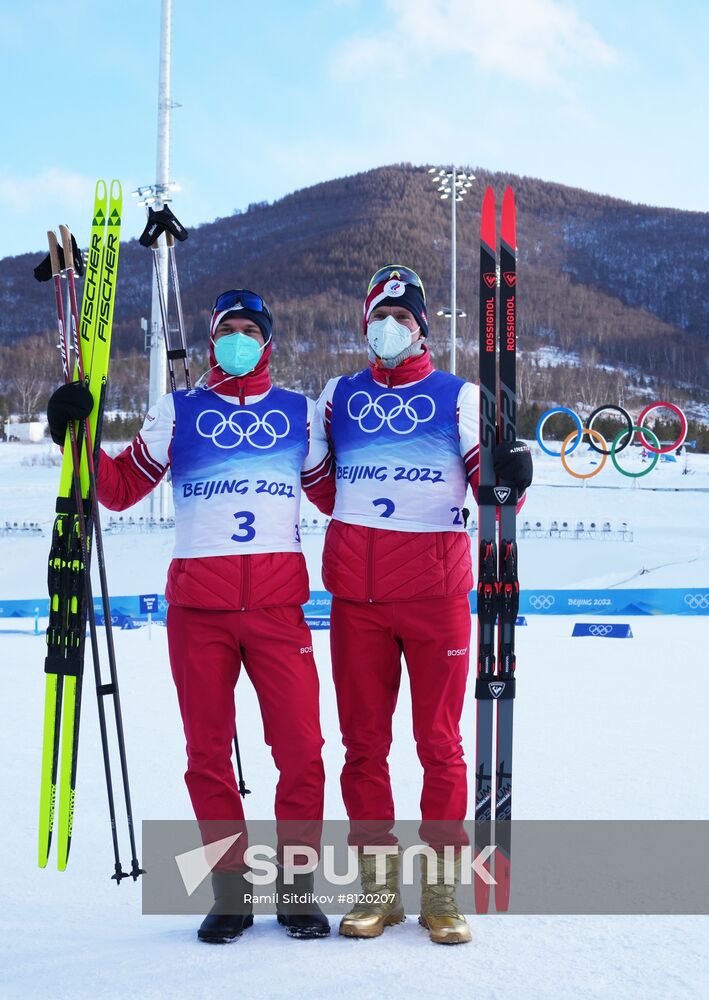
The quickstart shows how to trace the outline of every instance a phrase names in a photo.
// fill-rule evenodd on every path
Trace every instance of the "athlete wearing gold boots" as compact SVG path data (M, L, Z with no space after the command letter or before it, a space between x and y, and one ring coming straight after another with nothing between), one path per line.
M436 852L432 858L421 857L421 910L418 922L429 931L430 940L439 944L452 944L467 943L471 941L471 932L464 915L460 912L455 893L456 885L460 880L460 858L459 854L446 865L444 852Z
M340 935L362 938L370 938L382 935L385 927L403 922L405 917L400 894L400 866L401 848L398 853L382 855L360 853L358 859L363 902L357 904L341 920L339 931ZM378 860L384 876L383 881L379 879L376 864Z

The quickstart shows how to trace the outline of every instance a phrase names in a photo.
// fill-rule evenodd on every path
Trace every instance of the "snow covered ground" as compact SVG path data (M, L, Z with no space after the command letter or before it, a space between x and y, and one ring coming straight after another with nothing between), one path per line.
M432 946L414 916L371 943L340 938L308 942L290 941L271 917L258 917L252 930L229 948L207 947L196 942L194 917L141 916L139 885L111 883L111 850L93 685L88 675L85 683L78 788L71 859L66 873L36 867L36 830L44 681L44 638L9 630L28 624L0 620L0 689L3 821L0 825L3 901L0 917L0 997L196 998L229 995L257 998L354 996L359 1000L394 997L666 998L706 996L709 973L709 921L703 917L471 917L473 945L449 949ZM709 681L702 652L707 642L707 617L633 618L633 640L571 639L573 618L536 616L518 631L518 696L515 712L515 817L522 819L708 819L709 809L707 704ZM709 461L690 455L690 475L682 475L682 462L660 466L645 480L663 491L634 488L608 468L585 489L569 480L554 460L541 460L522 519L629 522L635 541L528 539L520 544L521 577L526 586L645 586L707 586L709 579L705 523ZM123 708L136 819L190 819L192 814L183 781L184 743L162 627L116 633ZM5 444L0 447L0 520L40 520L48 533L58 469L20 463L38 449ZM162 591L171 541L160 534L106 538L109 581L114 594ZM248 816L270 818L276 778L250 682L243 675L238 687L239 732L249 788ZM45 590L48 537L0 536L3 569L0 599L42 596ZM398 816L417 817L421 772L411 734L408 686L402 684L391 763ZM315 632L314 648L321 675L328 818L344 818L338 779L342 757L329 664L328 632ZM474 752L474 701L470 688L462 721L468 763ZM320 587L318 560L322 536L306 537L313 589ZM684 684L668 684L668 676L691 677L690 697Z

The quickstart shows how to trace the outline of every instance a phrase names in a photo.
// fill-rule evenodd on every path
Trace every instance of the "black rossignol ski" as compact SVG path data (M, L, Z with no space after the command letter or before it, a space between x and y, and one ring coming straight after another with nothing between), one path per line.
M499 583L498 665L495 834L497 846L495 858L495 905L498 912L508 910L510 893L513 714L515 691L515 626L519 605L519 588L517 567L516 520L517 489L502 483L497 489L498 499L502 504L500 512L498 552L499 558ZM508 186L503 195L500 249L500 323L498 440L513 443L516 439L516 225L514 193ZM511 496L500 497L501 490L507 490Z
M482 208L480 255L479 372L480 379L479 416L478 568L477 599L478 628L476 696L475 847L476 858L492 841L493 697L491 687L495 682L495 626L498 606L496 526L496 502L492 492L495 484L493 453L496 442L496 421L497 399L496 376L497 309L496 220L494 192L489 186L485 192ZM475 882L475 912L487 912L489 905L489 885L476 873ZM483 866L489 873L491 865L487 860Z
M497 371L497 298L496 223L494 195L489 187L484 196L481 224L480 291L480 415L479 440L480 450L478 596L478 648L476 690L477 725L476 732L476 768L475 845L476 857L492 840L494 819L496 910L508 909L510 885L512 744L513 704L515 683L514 628L518 606L516 539L516 488L496 482L492 456L497 441L516 439L515 353L516 349L516 268L515 203L511 187L504 192L501 227L499 389ZM489 905L489 885L475 875L475 912L487 912ZM493 771L493 707L496 702L496 759ZM497 664L495 654L495 628L497 624ZM493 814L493 773L495 777ZM499 529L499 543L494 541Z

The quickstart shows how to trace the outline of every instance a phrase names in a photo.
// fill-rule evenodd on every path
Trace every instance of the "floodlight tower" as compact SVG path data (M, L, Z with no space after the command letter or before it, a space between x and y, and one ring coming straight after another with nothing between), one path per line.
M141 187L132 192L141 205L150 206L158 210L171 200L171 193L180 187L170 181L170 144L171 110L180 105L171 100L171 88L172 0L161 0L161 21L157 137L156 180L154 184ZM157 278L153 269L150 321L146 338L149 351L149 380L148 407L152 407L166 391L167 373L167 359L161 317ZM166 516L168 512L168 491L163 484L150 495L150 511L151 515ZM168 254L165 234L158 239L158 264L163 289L168 288Z
M457 282L456 284L457 255L456 204L461 202L475 179L474 175L459 171L454 164L451 169L431 167L428 172L431 176L431 181L437 185L437 190L442 200L451 199L451 301L450 310L439 311L439 315L450 316L451 321L450 332L450 372L456 374L456 321L459 316L466 316L464 312L456 308Z

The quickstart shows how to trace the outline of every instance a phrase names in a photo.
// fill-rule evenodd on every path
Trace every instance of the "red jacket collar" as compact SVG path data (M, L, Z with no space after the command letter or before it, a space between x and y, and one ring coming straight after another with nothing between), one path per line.
M408 358L395 368L390 369L379 366L376 362L370 362L370 370L375 381L381 385L392 386L402 385L421 380L434 370L428 349L424 347L424 352L420 355Z

